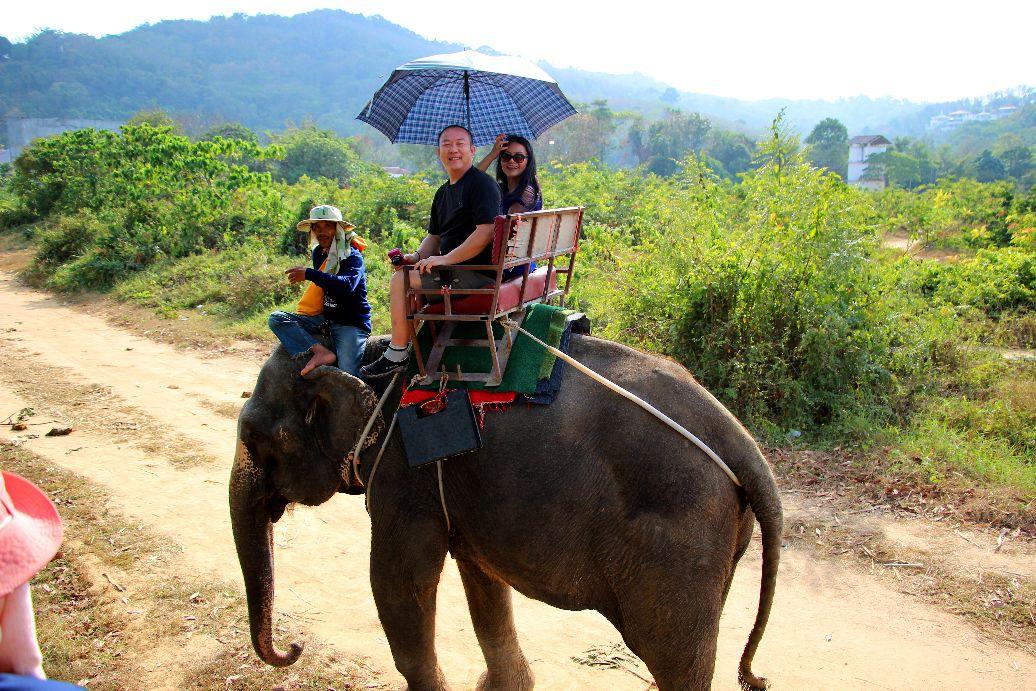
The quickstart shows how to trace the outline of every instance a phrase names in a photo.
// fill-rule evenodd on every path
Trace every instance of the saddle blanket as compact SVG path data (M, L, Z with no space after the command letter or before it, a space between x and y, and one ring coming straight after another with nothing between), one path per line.
M540 385L541 380L547 382L552 378L557 358L523 333L519 333L513 345L502 381L497 387L487 387L484 382L451 382L451 387L500 392L511 392L528 396L542 396L544 385ZM549 345L565 352L567 345L566 332L570 334L571 326L568 317L573 311L546 304L535 304L528 311L522 325L524 329ZM491 368L491 355L486 346L450 346L443 355L442 363L448 371L455 371L457 367L466 372L489 372ZM484 324L478 321L457 324L454 338L484 338L485 330ZM426 328L419 335L423 352L430 352L431 337ZM413 389L426 390L439 390L438 380L426 385L417 385ZM412 363L405 380L410 381L417 372L416 365ZM503 327L494 323L494 330L499 336Z

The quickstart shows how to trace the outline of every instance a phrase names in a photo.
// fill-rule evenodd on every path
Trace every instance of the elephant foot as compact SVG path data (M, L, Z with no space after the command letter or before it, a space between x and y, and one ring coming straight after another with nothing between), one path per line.
M436 668L433 674L429 675L427 679L410 681L400 689L402 691L449 691L449 687L440 669Z
M476 686L476 691L529 691L534 688L535 683L534 676L523 656L519 663L502 670L496 670L491 674L488 670L482 674Z

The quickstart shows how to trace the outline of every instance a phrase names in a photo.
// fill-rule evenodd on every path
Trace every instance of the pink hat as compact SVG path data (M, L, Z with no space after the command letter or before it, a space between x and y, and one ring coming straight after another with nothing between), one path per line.
M36 573L46 566L57 552L61 542L62 532L61 520L55 507L40 489L19 475L4 471L0 477L0 596L4 596L33 577Z

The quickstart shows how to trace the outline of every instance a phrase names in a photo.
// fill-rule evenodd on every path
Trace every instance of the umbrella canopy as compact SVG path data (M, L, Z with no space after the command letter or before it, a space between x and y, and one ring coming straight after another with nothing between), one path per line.
M450 125L464 125L472 132L475 146L491 143L499 133L517 134L533 140L551 126L576 113L553 79L539 67L523 59L507 56L490 56L474 51L463 52L432 56L409 62L397 68L357 117L385 134L392 142L437 145L440 131Z

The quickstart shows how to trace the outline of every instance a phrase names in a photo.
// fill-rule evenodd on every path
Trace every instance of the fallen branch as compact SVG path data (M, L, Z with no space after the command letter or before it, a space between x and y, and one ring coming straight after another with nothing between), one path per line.
M911 563L895 561L890 562L881 562L881 566L896 568L925 568L924 564L918 563Z
M121 592L125 592L126 588L117 583L106 573L101 573L104 577L112 586L116 588L117 591Z

